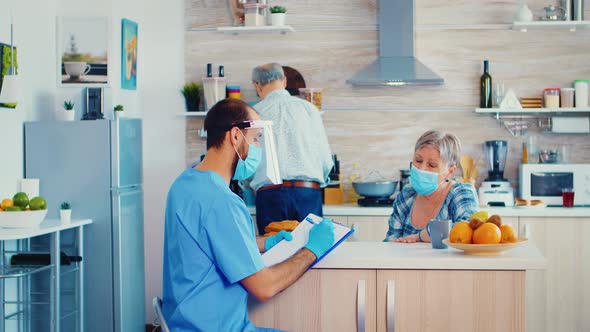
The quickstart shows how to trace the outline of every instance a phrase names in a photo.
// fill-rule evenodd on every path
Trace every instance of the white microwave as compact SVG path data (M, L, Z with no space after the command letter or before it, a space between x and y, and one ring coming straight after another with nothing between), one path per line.
M520 197L527 200L543 200L547 205L562 206L563 203L561 190L565 188L574 188L574 205L581 206L590 206L590 164L523 164L519 166L520 192Z

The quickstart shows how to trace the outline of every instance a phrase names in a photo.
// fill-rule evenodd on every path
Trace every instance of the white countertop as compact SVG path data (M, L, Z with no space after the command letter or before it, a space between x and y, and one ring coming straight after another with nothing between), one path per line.
M492 214L497 214L504 217L590 217L590 207L576 207L572 208L554 207L482 207L479 209L488 211ZM390 216L392 212L392 207L360 207L357 205L323 205L323 211L324 215L329 216ZM248 206L249 210L252 215L256 215L256 209L252 206Z
M343 242L315 266L316 269L402 269L441 270L539 270L546 269L546 260L533 243L529 242L497 256L476 256L466 255L461 251L452 248L444 249L432 249L431 243L417 243L409 244L389 242Z
M24 239L38 236L78 227L92 223L92 219L87 219L73 220L69 223L63 223L58 219L45 219L37 228L0 228L0 241L5 240L13 240Z

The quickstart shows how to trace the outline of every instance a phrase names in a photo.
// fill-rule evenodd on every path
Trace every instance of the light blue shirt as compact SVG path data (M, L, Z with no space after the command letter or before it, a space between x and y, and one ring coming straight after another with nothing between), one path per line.
M282 180L303 180L319 182L322 187L326 186L326 181L333 164L331 153L326 134L320 114L317 108L306 100L292 96L285 90L276 90L267 95L265 99L253 106L263 120L269 120L273 122L273 130L280 173ZM271 184L266 175L265 157L263 155L263 161L249 184L255 191L265 185Z
M243 201L229 189L228 185L221 176L214 172L204 172L189 167L176 179L168 193L165 220L164 260L163 267L163 314L172 331L256 331L257 329L249 320L247 310L248 291L241 285L240 280L261 270L264 266L256 241L253 222Z

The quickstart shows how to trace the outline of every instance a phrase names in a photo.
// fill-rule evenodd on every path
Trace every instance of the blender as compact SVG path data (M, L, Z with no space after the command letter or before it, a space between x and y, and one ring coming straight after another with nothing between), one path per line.
M503 177L507 155L507 141L501 140L485 141L485 152L488 164L488 178L483 181L479 189L479 200L481 205L496 206L514 206L514 192L508 180Z

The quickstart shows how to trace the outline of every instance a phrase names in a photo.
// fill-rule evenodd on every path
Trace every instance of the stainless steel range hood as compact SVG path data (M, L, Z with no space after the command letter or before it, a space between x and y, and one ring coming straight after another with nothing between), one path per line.
M380 0L378 13L379 25L379 58L373 63L359 72L347 82L359 86L371 86L380 85L393 86L416 85L436 85L444 83L444 79L440 77L414 57L414 0Z

